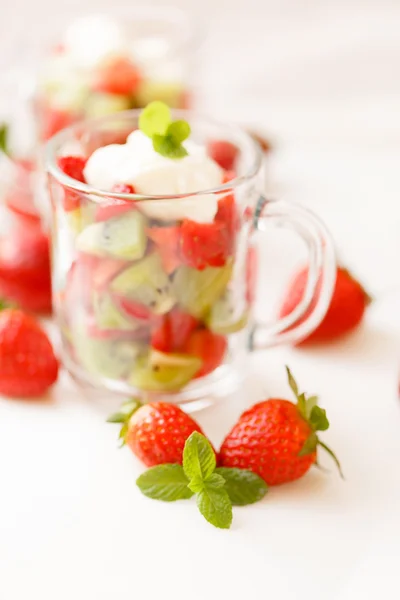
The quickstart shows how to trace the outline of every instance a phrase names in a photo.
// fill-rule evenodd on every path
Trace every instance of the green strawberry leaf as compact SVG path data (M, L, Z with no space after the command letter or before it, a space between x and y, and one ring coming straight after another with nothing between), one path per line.
M232 522L232 506L227 491L222 487L215 487L205 482L203 490L197 494L197 505L201 513L208 522L216 527L223 529L229 529Z
M307 419L307 402L306 397L304 393L303 393L298 396L298 399L297 406L300 413L303 417L305 419Z
M313 409L318 403L318 396L312 396L308 398L307 397L305 404L305 409L306 419L309 420L310 418L311 413Z
M4 123L0 125L0 149L4 154L8 154L8 137L9 129L7 124Z
M169 135L163 136L157 134L153 136L153 147L155 151L161 155L171 159L177 159L182 158L188 154L185 148L179 143L177 144Z
M192 497L193 493L188 487L188 480L181 465L175 464L163 464L151 468L144 473L137 479L136 484L144 495L150 498L167 502L171 502L183 499L188 499Z
M216 459L214 451L209 441L201 434L197 432L193 432L186 441L183 453L183 468L187 477L191 480L195 478L199 478L204 480L211 476L215 469L216 465Z
M183 120L178 120L171 123L168 127L167 132L167 136L171 138L175 144L180 144L184 141L190 136L191 130L189 123Z
M132 399L122 404L119 411L109 416L107 420L108 423L126 423L130 418L142 405L140 401L136 399Z
M319 406L315 405L312 409L310 415L309 420L308 418L310 424L315 431L326 431L329 427L329 422L327 418L325 409L320 408Z
M286 365L285 369L286 368L288 380L289 385L294 394L297 399L299 395L299 392L297 384L288 366Z
M139 128L145 135L151 138L156 135L164 136L171 121L171 112L169 107L165 103L158 101L154 101L147 105L142 111L139 118Z
M268 493L268 487L264 480L256 474L248 470L233 468L220 467L216 469L215 473L223 477L225 481L225 488L233 505L242 506L255 503L262 499Z
M334 461L338 469L341 478L345 480L344 475L342 470L341 465L338 459L332 450L325 444L319 440L318 441L318 445L322 447L331 457Z
M312 432L304 444L298 455L299 457L304 456L310 454L316 450L318 442L318 438L316 433Z

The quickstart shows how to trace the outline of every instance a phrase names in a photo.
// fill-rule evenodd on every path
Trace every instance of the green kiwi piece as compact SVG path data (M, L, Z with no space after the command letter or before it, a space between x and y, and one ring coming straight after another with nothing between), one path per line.
M225 335L237 332L245 328L248 322L248 312L237 311L231 295L226 291L213 305L205 320L206 326L216 334Z
M122 313L110 295L106 293L95 293L93 299L93 309L95 321L98 328L103 329L109 329L125 331L133 331L139 326Z
M190 382L201 367L202 363L201 359L190 355L180 354L166 354L152 350L149 354L139 357L129 378L129 383L134 386L140 389L150 391L177 391Z
M140 345L130 340L116 340L92 338L85 333L77 335L75 331L73 339L75 353L78 361L86 370L95 375L115 379L126 378L131 371L137 357L143 349Z

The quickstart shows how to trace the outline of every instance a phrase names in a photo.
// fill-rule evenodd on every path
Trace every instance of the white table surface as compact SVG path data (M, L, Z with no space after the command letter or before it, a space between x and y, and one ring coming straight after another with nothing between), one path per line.
M319 351L279 348L253 356L250 392L198 414L198 419L217 445L250 398L287 393L283 364L290 364L302 387L318 392L332 422L325 438L341 459L347 480L343 483L333 470L328 476L314 470L299 482L273 490L261 504L235 510L232 530L219 532L202 520L191 501L167 505L144 499L134 485L141 467L128 450L117 450L115 429L105 423L106 406L88 402L63 374L47 403L23 403L0 399L0 600L72 600L111 600L119 597L165 599L270 598L277 600L369 600L377 597L398 600L400 593L398 570L400 554L400 404L397 393L400 364L400 299L399 240L400 198L399 157L400 139L399 26L400 6L394 2L310 2L306 8L295 2L206 2L188 4L195 14L209 17L210 35L202 50L203 69L197 74L198 93L204 108L220 116L263 126L277 141L271 186L278 193L309 205L325 218L335 236L341 257L363 279L376 300L369 310L364 326L352 337ZM287 266L280 252L265 249L269 262L263 272L262 288L267 291L280 281ZM10 9L12 18L22 6L35 28L51 6L44 0L32 4L18 0Z

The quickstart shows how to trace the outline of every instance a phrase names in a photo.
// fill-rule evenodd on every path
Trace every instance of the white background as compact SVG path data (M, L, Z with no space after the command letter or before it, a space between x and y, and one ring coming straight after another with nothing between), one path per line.
M288 361L303 388L319 393L332 423L326 439L341 458L347 482L314 471L296 484L272 490L263 504L236 510L231 532L216 531L200 519L192 502L165 505L142 498L133 484L141 468L128 451L117 451L114 429L104 423L107 408L86 401L63 375L49 403L33 404L0 400L0 599L111 600L118 597L141 598L272 598L276 600L367 600L381 596L393 600L400 598L398 570L400 555L400 407L397 398L400 328L400 266L400 166L400 4L395 1L245 1L192 0L175 3L189 9L208 31L199 55L201 67L195 75L198 100L204 112L256 126L270 134L276 145L271 184L275 192L308 205L325 218L335 236L340 256L362 279L376 299L361 330L348 339L321 351L276 349L253 357L251 391L199 415L199 420L218 444L240 410L255 396L287 393L283 365ZM0 39L4 48L2 65L14 60L48 28L52 14L69 13L82 7L82 1L1 0ZM276 245L262 274L262 287L266 292L281 280L285 262ZM84 8L107 6L108 2L86 2Z

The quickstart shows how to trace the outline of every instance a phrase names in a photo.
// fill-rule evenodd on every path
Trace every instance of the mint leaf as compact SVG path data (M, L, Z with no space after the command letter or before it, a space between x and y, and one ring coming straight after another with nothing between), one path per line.
M214 451L209 441L201 434L197 432L193 432L186 441L183 453L183 468L186 475L190 480L197 478L203 479L204 480L211 476L215 469L216 465L216 459Z
M8 154L8 126L5 124L1 124L0 127L0 149L4 154Z
M309 422L315 431L326 431L329 427L329 421L326 416L326 411L320 407L316 405L312 408L309 419Z
M309 454L315 451L317 447L318 442L318 438L316 434L317 433L312 432L304 444L298 455L299 457L304 456Z
M142 111L139 117L139 128L145 135L151 138L155 135L159 135L164 136L171 121L171 112L169 107L165 103L158 101L154 101L147 105Z
M202 477L200 476L196 476L192 478L188 484L189 489L194 493L196 494L202 491L204 487L204 482Z
M233 505L242 506L257 502L263 498L268 492L268 487L264 480L256 474L248 470L233 468L218 467L214 473L222 476L225 481L225 488Z
M188 480L181 465L175 464L166 464L153 467L144 473L137 479L136 484L144 495L150 498L167 502L170 502L182 499L188 499L192 497L193 493L188 487Z
M157 134L153 136L153 147L156 152L166 157L171 159L175 159L182 158L188 154L185 148L181 144L177 144L169 135L163 136Z
M203 490L197 494L197 505L201 513L207 521L216 527L224 529L229 529L232 522L232 506L227 491L221 487L216 488L206 482L205 482Z
M225 485L225 480L222 476L222 475L217 473L217 472L212 473L209 477L208 476L205 482L206 485L211 486L215 489L219 488L223 488Z
M167 132L167 136L172 139L175 144L180 144L184 141L190 136L191 130L189 123L183 120L178 120L171 123L168 127Z

